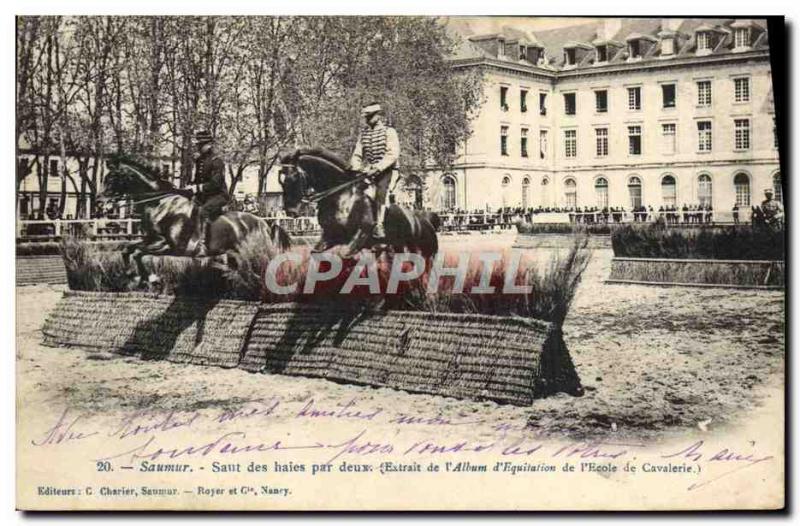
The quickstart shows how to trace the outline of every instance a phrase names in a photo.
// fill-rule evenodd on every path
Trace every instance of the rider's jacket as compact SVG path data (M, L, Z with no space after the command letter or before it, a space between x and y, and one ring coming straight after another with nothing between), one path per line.
M200 155L195 163L195 174L193 183L201 186L196 197L201 202L213 196L222 195L228 198L228 192L225 180L225 168L224 161L212 150L211 150Z
M387 126L382 122L378 122L373 128L368 126L362 129L357 141L351 160L351 167L358 171L364 170L368 167L373 167L379 172L385 172L392 168L396 168L398 160L400 148L397 132L392 128Z

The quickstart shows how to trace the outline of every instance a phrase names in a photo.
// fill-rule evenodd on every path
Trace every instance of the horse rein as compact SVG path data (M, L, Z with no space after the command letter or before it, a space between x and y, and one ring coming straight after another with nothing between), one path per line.
M124 203L118 206L127 207L132 207L151 202L159 200L170 195L182 195L176 191L160 191L147 194L153 196L149 197L128 203ZM119 198L115 201L121 201Z
M323 191L310 194L307 193L308 185L307 180L308 176L305 171L295 165L292 165L300 175L303 181L303 197L300 201L307 203L316 203L330 196L340 192L365 180L370 176L363 174L355 178ZM282 184L282 179L278 181Z

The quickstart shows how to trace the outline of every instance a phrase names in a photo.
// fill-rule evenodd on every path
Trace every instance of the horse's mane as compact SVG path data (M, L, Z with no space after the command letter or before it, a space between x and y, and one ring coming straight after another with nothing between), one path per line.
M175 189L176 187L170 181L164 180L153 166L145 160L132 154L120 152L109 155L109 163L123 164L131 166L145 175L151 180L159 184L162 189Z

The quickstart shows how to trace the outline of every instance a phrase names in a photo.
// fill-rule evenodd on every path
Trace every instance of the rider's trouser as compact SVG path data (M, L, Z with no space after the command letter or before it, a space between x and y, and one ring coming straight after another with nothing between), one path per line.
M379 174L375 179L374 188L374 200L377 208L376 219L376 224L380 224L383 220L387 198L392 180L393 172L393 168L390 168Z
M194 250L198 252L198 255L204 255L206 247L205 242L207 225L221 214L223 208L230 200L226 194L214 194L202 197L197 199L198 209L197 241Z

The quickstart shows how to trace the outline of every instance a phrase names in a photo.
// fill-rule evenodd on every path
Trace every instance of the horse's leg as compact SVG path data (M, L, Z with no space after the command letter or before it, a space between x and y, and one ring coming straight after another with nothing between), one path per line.
M132 279L135 277L137 270L130 268L131 262L131 256L145 244L145 241L139 241L127 244L122 251L122 258L124 266L127 270L126 275L127 273L128 278Z
M138 286L141 287L148 285L152 288L156 286L162 280L154 273L148 272L143 262L143 257L147 255L155 256L167 254L171 252L171 247L165 238L158 238L148 243L144 243L135 249L132 257L136 264L140 280Z

